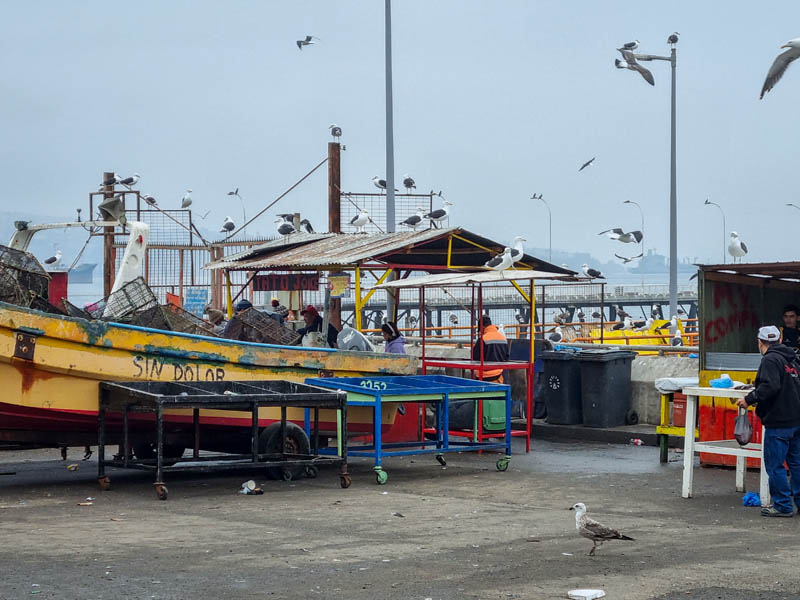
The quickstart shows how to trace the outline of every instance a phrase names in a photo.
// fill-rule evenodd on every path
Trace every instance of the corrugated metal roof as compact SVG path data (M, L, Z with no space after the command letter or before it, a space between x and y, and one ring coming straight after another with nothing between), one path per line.
M285 237L281 237L261 243L246 250L226 256L222 259L222 262L234 262L243 260L263 254L269 253L289 247L306 244L337 235L333 233L317 233L311 234L304 232L300 232L290 235L290 244Z
M570 281L576 281L580 279L570 275L564 275L547 272L530 270L506 270L501 272L493 271L488 271L473 273L451 273L435 274L392 281L374 286L379 289L398 289L428 287L444 287L456 285L463 285L469 283L495 283L517 281L527 281L539 279L550 279Z

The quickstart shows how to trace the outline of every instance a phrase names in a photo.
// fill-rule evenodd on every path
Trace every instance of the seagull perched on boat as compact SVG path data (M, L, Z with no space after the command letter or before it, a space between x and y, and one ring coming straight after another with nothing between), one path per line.
M387 187L387 184L385 179L381 179L377 176L374 176L372 179L373 184L379 189L385 191ZM395 188L394 190L395 192L399 191L399 190Z
M729 254L735 259L738 258L740 259L747 254L748 250L744 242L741 241L737 232L731 231L727 249Z
M339 126L334 123L329 126L329 128L332 136L334 140L338 142L342 134L342 130Z
M50 264L56 264L60 263L62 256L62 251L58 248L55 254L55 255L51 256L44 260L44 263L49 265Z
M424 215L424 219L425 218L429 219L434 226L438 228L438 224L439 224L446 219L449 218L450 208L455 203L445 200L444 199L442 208L434 210Z
M311 234L315 233L315 231L312 226L309 220L307 219L303 219L300 221L300 225L307 233Z
M183 195L181 205L181 209L185 209L192 205L193 200L191 195L192 191L191 189L187 189L185 194Z
M514 245L512 249L512 256L515 262L521 260L524 254L524 249L523 245L526 239L520 236L514 237Z
M643 235L641 231L636 230L629 232L625 232L620 228L614 228L599 233L598 235L602 235L606 234L609 239L626 243L640 243L643 238Z
M592 165L597 157L592 157L591 159L581 165L578 171L579 172ZM541 196L537 199L541 199Z
M622 50L635 51L639 46L639 40L633 40L633 41L625 43L617 50Z
M513 265L514 261L509 247L505 247L503 253L496 255L485 263L484 266L492 270L501 271L508 269Z
M321 41L316 36L307 35L304 40L297 40L296 42L298 49L302 50L304 46L315 44L314 40Z
M668 44L673 47L678 41L680 33L678 32L674 32L668 37L667 42Z
M600 547L605 541L617 539L619 540L634 541L634 538L621 534L618 530L608 527L591 518L586 515L587 510L584 503L577 503L568 510L575 510L576 529L581 536L593 541L593 546L589 553L590 556L594 556L599 542Z
M229 233L231 232L236 228L234 223L229 216L226 216L223 223L222 228L220 231L222 233Z
M119 184L123 185L129 189L139 181L140 177L138 173L134 173L133 175L125 178L118 181Z
M416 187L414 179L412 178L407 174L403 175L403 179L402 183L408 193L412 189L416 189Z
M624 263L622 264L627 264L639 258L643 258L643 252L638 255L630 257L624 257L619 255L615 253L614 256L619 259Z
M350 225L354 226L358 231L363 231L363 228L369 220L369 214L367 210L360 210L359 213L350 220Z
M785 43L781 48L788 48L788 50L778 55L775 59L769 70L762 88L760 99L775 86L782 77L790 64L800 56L800 38L795 38Z
M582 266L582 270L585 276L593 279L597 278L601 279L605 279L605 278L601 271L591 268L585 263Z
M416 214L411 216L397 224L404 225L410 227L415 230L422 223L423 219L424 209L418 207Z
M636 61L635 55L630 51L622 48L618 49L623 56L623 60L615 59L615 66L619 69L628 69L638 72L649 84L653 86L655 85L654 78L651 72Z

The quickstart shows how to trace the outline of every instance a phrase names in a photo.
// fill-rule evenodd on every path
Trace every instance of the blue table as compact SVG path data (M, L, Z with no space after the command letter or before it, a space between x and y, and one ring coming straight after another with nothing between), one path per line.
M377 483L382 485L388 481L388 473L382 468L383 457L428 454L434 454L441 465L447 464L442 454L449 452L492 450L505 450L505 455L496 461L496 468L501 471L507 470L511 455L511 390L509 385L493 383L444 375L419 375L415 376L347 377L307 378L306 384L347 392L347 406L365 406L373 408L373 444L358 446L348 446L348 456L373 457ZM505 399L505 438L499 441L450 441L449 436L449 400L464 400ZM382 403L401 403L405 402L431 403L435 406L436 439L382 444ZM310 428L310 413L306 410L306 429ZM320 453L336 451L332 449L319 449Z

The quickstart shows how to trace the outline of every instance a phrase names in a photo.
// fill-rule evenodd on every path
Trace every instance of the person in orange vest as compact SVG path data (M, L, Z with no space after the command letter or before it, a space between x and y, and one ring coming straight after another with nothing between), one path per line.
M483 353L483 362L507 362L509 359L509 352L507 339L505 337L492 322L488 315L484 315L481 320L482 328L482 334L480 338L473 347L472 354L473 361L481 361L481 348ZM499 383L503 383L503 369L485 370L480 378L481 380Z

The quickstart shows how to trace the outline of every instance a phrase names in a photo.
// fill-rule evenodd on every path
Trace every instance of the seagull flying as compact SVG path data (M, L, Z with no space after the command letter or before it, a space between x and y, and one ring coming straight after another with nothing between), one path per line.
M300 221L300 225L307 233L311 234L315 233L315 232L309 220L307 219L303 219Z
M505 247L503 253L495 256L486 262L483 266L492 270L501 271L508 269L513 265L514 261L509 247Z
M625 232L620 228L614 228L599 233L598 235L602 235L606 234L609 239L626 243L640 243L643 238L642 232L637 230L629 232Z
M651 85L655 86L654 78L651 72L642 66L637 62L633 52L623 49L618 49L623 56L623 60L616 59L615 62L616 67L620 69L627 69L639 72L644 79Z
M675 44L677 44L680 33L678 32L673 32L668 38L667 43L674 47Z
M747 254L748 250L744 242L740 240L737 232L731 231L728 246L728 252L734 259L738 258L740 259Z
M601 271L597 270L593 268L589 268L585 262L582 266L582 270L585 276L589 277L593 279L597 278L601 279L605 279Z
M644 257L643 256L643 252L638 255L630 257L624 257L619 255L615 253L614 256L621 260L623 264L627 264L631 262L636 259Z
M597 157L592 157L591 159L581 165L578 171L579 172L592 165L596 158ZM537 199L541 199L541 196Z
M231 191L226 194L229 196L235 196L240 197L239 194L239 189L238 187L233 191Z
M350 225L354 226L358 231L363 231L363 228L369 220L369 215L368 211L364 210L360 210L359 213L350 220Z
M62 256L62 252L59 248L54 255L46 259L45 259L44 263L49 265L50 264L55 264L60 263Z
M514 237L514 245L512 249L512 256L515 262L521 260L524 254L524 249L523 245L526 239L520 236Z
M406 173L403 177L403 181L402 182L404 187L405 187L408 193L412 189L416 189L416 187L414 179L412 178L407 174Z
M140 177L138 173L135 173L131 176L127 177L123 179L118 180L118 183L125 186L129 189L139 181Z
M220 231L222 233L229 233L231 232L236 228L234 223L229 216L226 216L223 223L222 228Z
M184 209L188 208L191 205L193 200L191 195L192 191L191 189L187 189L185 194L183 195L181 204L181 208Z
M639 41L637 40L633 40L633 41L625 43L622 46L619 50L623 50L634 51L639 48Z
M339 126L334 123L329 126L329 128L331 132L332 137L338 142L338 141L342 134L342 130Z
M315 40L319 41L319 38L315 37L316 36L307 35L304 40L297 40L296 42L298 49L302 50L304 46L315 44Z
M427 218L436 226L449 217L450 212L450 208L454 203L444 199L442 208L434 210L424 215L424 218Z
M594 556L598 543L602 546L605 541L614 539L632 541L635 539L622 534L617 530L606 526L590 518L586 514L586 506L582 503L577 503L570 508L570 510L575 510L576 529L581 536L593 541L593 546L589 553L590 556Z
M375 186L376 187L381 190L386 190L387 184L385 180L381 179L377 176L372 177L372 181ZM399 190L395 188L394 190L395 192L399 191Z
M418 207L416 214L409 217L403 221L398 224L405 225L412 228L412 229L416 230L417 226L421 224L423 220L424 209Z
M769 70L762 88L760 99L763 99L764 95L776 85L786 71L789 65L800 56L800 38L793 38L780 47L789 49L778 55L775 59Z

